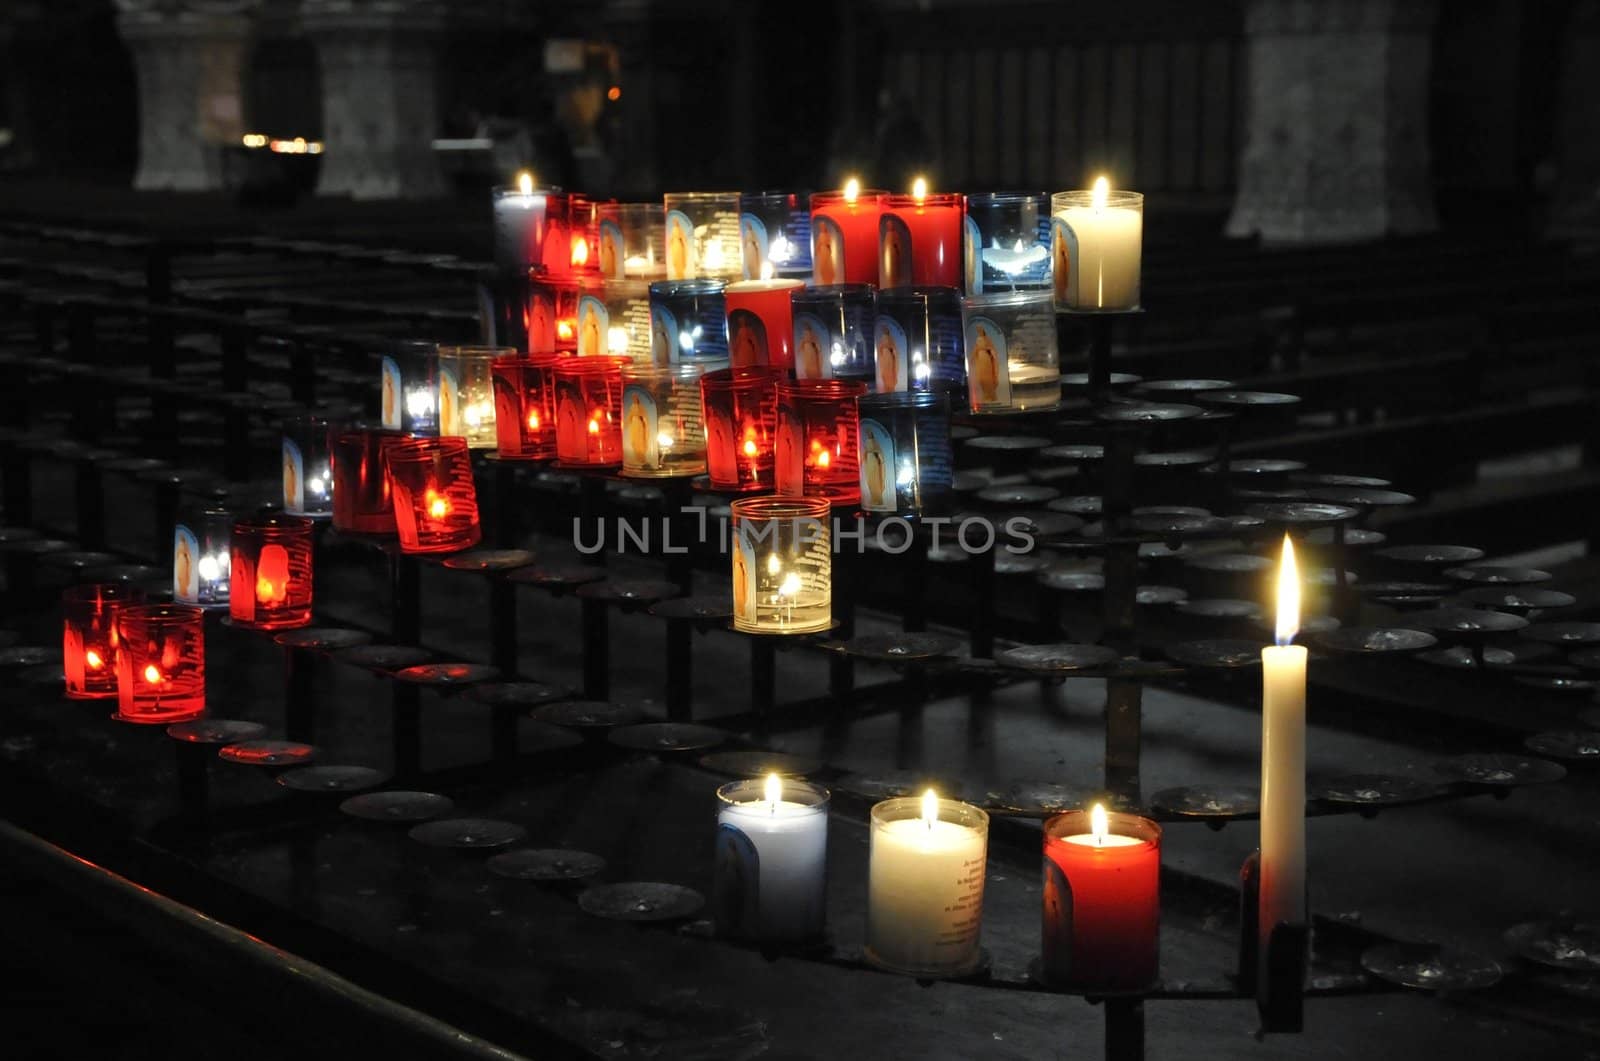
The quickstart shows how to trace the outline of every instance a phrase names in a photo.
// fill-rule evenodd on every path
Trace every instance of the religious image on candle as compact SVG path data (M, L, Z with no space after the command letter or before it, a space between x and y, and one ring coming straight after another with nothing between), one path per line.
M678 325L671 311L664 306L652 303L650 307L651 329L651 361L659 367L678 361Z
M983 246L983 237L975 219L969 216L963 218L962 270L964 290L969 294L981 294L983 290L983 274L981 266L981 250Z
M381 362L381 399L380 404L381 426L386 429L399 430L402 425L401 414L402 384L399 366L393 358L384 355Z
M888 288L908 286L912 283L912 235L905 221L891 214L884 214L880 219L880 288Z
M753 542L741 534L736 540L732 561L732 592L736 622L754 629L757 621L757 599L756 558Z
M650 469L659 468L661 462L659 416L653 397L645 387L629 385L623 389L623 466Z
M863 417L860 421L860 474L862 506L865 510L875 512L895 512L898 508L895 470L898 466L894 442L889 430L877 421Z
M1006 336L998 323L986 317L975 316L968 319L965 330L968 355L968 378L971 407L974 411L1011 407L1012 399Z
M988 816L979 808L952 800L942 800L930 789L920 797L903 797L879 802L872 811L865 955L875 965L909 975L952 976L970 972L981 963L980 937L987 848Z
M287 512L298 514L305 510L304 484L304 461L299 447L291 438L285 437L282 442L283 506Z
M904 330L898 321L886 316L879 316L877 321L875 351L876 393L885 393L907 390L909 386L908 341Z
M741 215L740 224L740 235L742 259L742 278L746 280L763 278L763 265L769 265L768 252L768 235L765 223L754 214L746 213ZM770 269L765 275L771 275Z
M745 309L733 309L728 312L729 349L732 367L739 368L766 366L769 362L769 349L765 325L756 313Z
M830 353L831 339L828 327L820 318L813 314L798 312L794 315L795 349L795 376L800 379L825 379L833 377L833 367Z
M599 260L601 276L606 279L623 279L625 275L625 263L626 259L624 234L619 223L611 219L602 219L599 228Z
M1305 802L1306 784L1305 749L1307 648L1291 643L1298 631L1301 591L1293 544L1285 535L1278 577L1275 645L1263 648L1263 716L1260 830L1259 953L1264 966L1268 957L1270 934L1280 924L1299 925L1307 923Z
M821 286L831 285L845 282L845 244L843 235L837 223L832 218L817 216L813 218L813 267L816 283Z
M695 228L693 223L686 214L678 210L672 210L667 212L666 229L666 254L667 278L673 280L689 279L697 275L695 268L697 258Z

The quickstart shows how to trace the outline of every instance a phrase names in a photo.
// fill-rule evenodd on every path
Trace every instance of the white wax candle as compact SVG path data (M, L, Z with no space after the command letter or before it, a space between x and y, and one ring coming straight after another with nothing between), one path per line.
M1083 310L1112 310L1133 309L1139 306L1142 245L1142 209L1108 203L1106 186L1098 181L1089 205L1072 205L1053 213L1057 222L1070 230L1070 245L1064 246L1062 232L1055 232L1053 262L1057 300L1069 308Z
M1258 934L1261 958L1265 964L1270 933L1278 923L1301 924L1306 922L1305 748L1306 648L1290 644L1299 624L1299 582L1292 543L1285 536L1278 583L1277 645L1263 648L1263 710L1260 870Z
M885 965L909 972L935 974L959 971L972 965L977 957L986 856L987 830L956 822L912 817L889 821L874 821L871 839L866 946L872 957ZM941 814L965 806L941 800Z
M825 898L827 819L826 806L783 800L759 800L724 804L718 818L720 828L737 832L749 844L742 857L734 850L719 850L718 859L738 859L737 867L719 861L719 880L726 881L729 872L742 873L739 920L735 934L766 942L804 941L821 937L825 922ZM724 833L723 843L738 844ZM748 858L753 850L753 866Z

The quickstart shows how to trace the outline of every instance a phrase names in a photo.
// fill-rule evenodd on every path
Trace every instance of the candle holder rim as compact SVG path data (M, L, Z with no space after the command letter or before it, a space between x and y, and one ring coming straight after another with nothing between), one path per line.
M772 291L787 290L792 293L805 287L806 281L797 277L774 276L769 278L756 278L728 281L724 288L724 294L739 294L758 291Z
M1090 189L1068 189L1051 192L1052 212L1066 206L1093 205L1094 190ZM1143 206L1144 193L1125 189L1108 188L1105 206Z
M1010 308L1036 303L1042 306L1053 307L1054 293L1048 288L1036 289L1011 289L962 295L961 301L964 308Z
M279 531L289 533L309 533L316 523L314 519L282 512L258 512L254 514L235 517L233 525L235 531L264 532Z
M120 609L118 616L119 623L125 619L147 620L174 619L203 622L206 609L199 606L159 601L133 604Z
M831 189L811 192L808 205L814 210L820 205L831 205L850 202L843 189ZM854 202L860 203L864 200L879 204L893 193L885 189L871 188L860 188L856 194Z
M702 202L728 198L739 199L743 193L736 190L731 191L694 191L664 192L663 197L663 205L668 200L690 202Z
M651 299L724 294L730 285L728 281L710 277L695 277L680 279L662 279L648 282L648 292Z
M826 813L831 803L831 792L825 787L796 777L779 774L783 788L780 801L798 803L808 811L815 813ZM720 805L726 807L750 807L767 802L764 791L767 778L763 776L730 781L718 787L716 793ZM752 798L739 798L747 794ZM803 795L805 799L796 798Z
M1163 833L1161 823L1137 813L1107 808L1107 836L1120 836L1135 839L1146 845L1159 846ZM1044 820L1041 829L1044 844L1064 843L1067 836L1091 833L1092 810L1086 809L1075 809L1060 812Z
M143 589L134 584L119 582L87 582L63 587L60 598L61 602L74 604L95 603L104 600L121 605L132 603L142 603L144 599Z
M556 376L591 376L602 375L634 363L630 355L597 354L584 356L564 356L554 368Z
M889 797L873 805L870 816L874 827L902 820L919 820L922 816L923 795L913 795ZM938 810L936 820L983 830L986 834L991 816L982 808L961 800L936 795Z
M786 376L784 369L767 366L732 366L725 368L708 371L701 376L702 382L720 386L725 385L732 386L742 382L758 382L770 379L774 384Z
M959 288L949 286L915 285L881 288L878 292L878 301L881 309L885 303L899 307L929 306L938 300L959 306L962 294Z
M525 194L529 197L542 194L549 195L556 195L566 198L570 198L568 194L561 186L550 185L531 187L527 193L523 193L519 186L496 186L491 189L493 199L507 198L514 196L521 196Z
M807 298L816 297L819 301L836 299L856 295L867 295L875 297L878 290L876 285L862 282L821 285L802 284L803 289L796 293L796 298Z
M966 200L964 192L929 192L919 197L912 193L891 192L886 195L884 203L887 209L896 209L904 207L964 205Z
M780 376L777 386L778 397L795 397L817 399L841 399L864 396L868 391L868 384L865 380L841 378L796 379Z
M858 407L863 411L870 409L932 409L942 403L949 404L951 391L944 389L934 389L923 391L908 391L865 393L858 398Z
M688 382L695 381L712 371L720 371L720 367L728 367L728 359L715 359L706 361L684 360L661 365L651 362L631 362L623 366L621 373L623 381L656 382L671 380L678 382ZM708 365L721 366L716 369L708 369Z
M777 495L763 495L752 497L740 497L729 503L732 518L757 520L812 517L823 520L831 514L832 505L828 498L817 496L790 497Z
M518 368L544 368L553 366L557 362L566 359L573 359L578 356L572 351L559 351L532 353L504 347L508 352L491 360L491 369Z
M967 193L966 199L969 206L976 201L981 205L1007 205L1031 200L1037 202L1047 202L1053 193L1046 191L1034 191L1015 189L1004 189L991 191Z
M447 358L473 360L493 359L519 353L515 347L485 344L469 344L451 345L439 344L438 353L441 359Z

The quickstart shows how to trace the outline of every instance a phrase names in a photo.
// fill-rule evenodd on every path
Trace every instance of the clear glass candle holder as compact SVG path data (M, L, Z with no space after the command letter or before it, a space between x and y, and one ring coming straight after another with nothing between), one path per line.
M810 195L813 283L820 286L850 283L877 284L878 278L879 221L889 193L880 190L861 190L852 195L847 191L816 192Z
M515 355L516 351L509 348L466 346L440 346L438 358L438 405L441 435L465 438L470 449L493 449L497 443L492 365L496 358Z
M653 363L650 280L626 278L604 281L599 291L587 290L581 295L578 315L580 340L578 350L580 355L601 353L628 357L636 363ZM599 348L593 349L597 340Z
M714 490L739 491L772 490L776 418L777 384L783 373L771 368L726 369L707 372L701 379L702 405L707 435L706 458L709 481Z
M200 716L205 709L204 611L194 606L163 604L129 605L117 615L119 643L116 666L118 707L118 720L154 724L179 722Z
M1051 290L1051 200L1047 193L1018 191L967 194L963 236L963 287L968 294L983 294L1017 290Z
M752 633L794 635L825 631L831 627L831 553L830 504L825 498L788 498L766 496L735 499L732 503L732 585L735 629Z
M924 797L902 797L882 801L872 808L865 949L868 959L880 966L909 975L948 976L975 969L980 962L981 917L987 853L988 816L982 809L954 800L936 799L931 808Z
M408 340L397 344L385 353L381 361L380 422L384 428L420 435L437 434L438 424L435 400L436 383L434 377L437 346L434 342Z
M728 358L725 283L714 278L682 281L670 280L653 282L649 286L649 307L651 326L651 360L659 365L688 360L720 361Z
M736 192L683 192L664 195L664 208L666 277L670 280L683 280L699 278L736 279L742 275L739 224L740 195Z
M729 283L725 291L729 358L734 367L770 366L788 373L793 367L793 322L791 302L793 295L804 287L802 280L791 278L754 279Z
M448 552L469 548L481 541L481 530L470 456L465 440L456 436L431 439L387 439L383 446L383 459L389 482L400 549L410 554Z
M868 390L864 382L848 380L781 380L777 388L777 432L774 467L776 492L783 497L815 496L825 498L833 505L854 504L860 499L858 398Z
M793 346L793 372L798 379L857 379L872 382L874 375L873 332L876 315L876 289L870 284L840 284L826 287L811 287L794 291L791 298L794 335Z
M403 432L358 424L335 427L330 433L331 468L334 485L332 519L334 528L345 532L382 535L393 534L396 530L389 486L382 459L382 448L386 439L406 437Z
M231 534L229 614L234 625L255 629L274 630L308 625L311 621L313 596L313 522L291 515L263 514L235 519Z
M826 924L826 854L830 795L826 789L798 779L775 778L733 781L716 790L719 802L714 897L717 931L724 937L765 944L794 945L821 940Z
M1061 392L1054 304L1049 291L1021 291L967 296L962 301L969 407L975 413L1026 411L1053 407L1060 402Z
M333 513L333 485L330 467L329 439L330 421L324 417L308 415L284 420L281 448L282 505L285 511L293 515L325 519Z
M492 194L494 259L496 267L507 272L531 271L553 277L567 277L571 271L571 251L570 240L571 206L569 197L557 189L511 187L494 189Z
M963 195L942 193L922 195L891 195L886 198L879 226L879 286L883 289L916 286L960 287L962 281L961 245L963 226Z
M622 474L639 477L664 477L702 474L706 468L706 431L703 417L700 379L708 369L720 367L716 363L688 362L665 366L631 363L622 367Z
M556 456L555 368L566 355L546 354L525 357L503 356L495 359L491 367L494 385L498 452L502 459L533 460L553 460Z
M879 292L874 333L875 392L881 393L959 388L965 386L965 361L959 293L953 288L931 287L927 288L902 288Z
M523 320L528 354L533 355L576 352L577 347L577 317L580 286L576 281L539 279L528 284Z
M951 408L948 394L927 392L902 392L861 396L858 402L860 453L859 461L861 504L867 512L913 517L944 512L951 507L954 463L951 436Z
M176 603L204 607L222 607L228 604L231 585L230 573L233 515L226 508L196 508L180 514L174 530L173 561L173 598Z
M119 645L117 617L124 608L142 602L143 594L137 587L118 583L99 583L70 586L63 591L61 601L63 620L63 669L65 677L65 696L70 699L103 699L117 696L116 655Z
M629 278L648 280L664 278L666 269L665 242L665 212L661 202L602 204L600 211L600 273L603 278L613 280Z
M622 367L632 363L627 357L605 356L565 358L555 366L554 375L557 426L556 437L558 460L564 464L588 467L618 466L622 460L621 415Z
M1143 194L1119 189L1101 194L1093 189L1056 192L1052 197L1052 276L1056 309L1066 312L1126 312L1140 307Z
M749 280L762 279L770 276L809 279L812 271L809 197L792 192L764 191L741 194L740 242L743 278Z

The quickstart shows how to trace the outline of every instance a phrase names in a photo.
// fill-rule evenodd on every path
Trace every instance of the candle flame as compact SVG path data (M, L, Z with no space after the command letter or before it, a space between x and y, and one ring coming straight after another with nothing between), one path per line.
M919 203L924 200L928 192L928 183L925 177L917 176L912 185L912 195Z
M922 796L921 816L926 826L931 830L934 823L938 820L939 810L939 800L934 790L929 787Z
M600 433L600 425L597 418L591 418L588 425L588 433L596 435Z
M776 576L781 570L781 562L776 554L768 555L767 566L769 574Z
M530 171L524 170L518 173L517 182L519 191L523 196L531 195L534 185L534 180L533 175Z
M571 340L574 335L574 327L571 321L565 320L557 321L557 334L560 339L565 340Z
M540 427L540 418L537 409L529 412L527 420L529 430L538 430Z
M1097 847L1103 846L1109 831L1109 820L1107 812L1103 804L1097 803L1091 808L1090 817L1091 831Z
M143 671L143 676L147 683L153 685L159 684L162 679L161 671L153 664L148 664Z
M670 449L673 445L675 441L674 437L668 432L659 432L657 440L658 447L665 449Z
M97 651L91 649L86 651L85 656L85 660L88 666L94 669L100 669L103 665L103 660Z
M753 457L757 456L758 450L757 446L754 440L750 439L746 439L743 444L743 454L748 457Z
M435 519L441 519L450 513L450 507L447 497L435 490L430 488L425 491L425 499L428 515Z
M783 579L778 590L779 597L796 598L801 588L801 581L798 574L791 571Z
M1300 622L1300 586L1294 549L1287 533L1284 540L1277 587L1277 610L1275 634L1275 643L1280 646L1289 645L1298 631Z
M610 353L618 355L627 353L629 338L627 328L617 325L611 325L608 330L608 347Z
M767 802L774 805L773 810L775 811L775 804L782 800L782 780L775 771L766 776L764 788L764 795Z
M571 262L574 267L582 267L587 263L589 255L588 242L584 236L574 236L572 241Z
M854 203L859 196L861 185L859 180L855 177L850 177L845 183L843 190L843 195L846 202L850 203Z
M822 469L827 469L830 465L830 458L829 451L823 449L818 453L816 462L818 467Z
M263 576L258 578L256 590L257 600L265 604L280 603L286 595L286 587L281 587L269 578Z
M759 271L761 280L765 281L773 279L774 275L774 269L773 264L769 261L765 261L761 263Z
M1103 174L1095 180L1091 194L1091 204L1094 210L1102 210L1107 206L1109 191L1109 181Z

